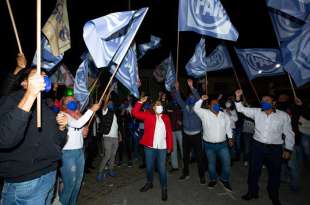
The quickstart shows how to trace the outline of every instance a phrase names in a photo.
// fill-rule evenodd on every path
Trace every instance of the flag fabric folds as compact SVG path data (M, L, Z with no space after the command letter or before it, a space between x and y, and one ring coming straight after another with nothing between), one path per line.
M170 53L169 57L164 60L161 64L161 66L165 68L166 72L165 73L165 86L166 90L170 92L171 91L174 89L176 81L176 76L175 69L172 57L172 54Z
M282 11L282 12L292 16L301 20L305 21L309 20L310 6L310 0L267 0L267 3L268 7L269 7Z
M48 40L51 48L52 53L54 56L58 56L68 50L71 46L70 39L70 35L69 22L67 8L67 0L57 0L56 6L51 15L45 24L42 30L42 31Z
M217 38L234 41L238 40L238 32L231 23L230 19L220 1L221 0L179 0L179 6L178 29L180 31L193 31L203 35L207 35L212 37Z
M65 64L60 64L58 69L50 76L52 83L56 83L60 85L65 85L67 87L73 87L74 83L74 78L70 71L68 69Z
M136 11L132 11L118 12L114 13L89 21L84 25L83 32L83 36L84 40L89 52L93 59L95 63L96 67L100 68L109 66L112 60L115 64L119 65L126 54L148 10L148 8L143 8Z
M116 78L137 98L139 98L139 91L140 81L139 77L138 70L137 58L135 50L133 46L131 46L128 50L128 51L121 64L120 65L119 69L116 74ZM111 65L110 73L112 73L115 71L116 67L115 65Z
M227 49L224 45L221 44L216 47L212 53L208 56L206 56L205 47L205 40L203 37L196 46L195 53L186 65L186 70L188 75L198 78L199 77L206 75L207 72L223 70L225 69L232 68L233 66L229 53Z
M281 75L285 73L281 64L281 55L279 50L277 49L261 48L255 48L251 49L235 49L235 50L244 69L250 81L258 77L269 76Z
M309 58L310 50L310 22L307 22L298 33L289 40L285 42L281 45L281 50L283 61L283 65L285 70L291 75L294 80L295 84L299 87L309 82L310 82L310 56Z
M143 44L138 45L138 59L141 59L149 50L158 48L160 45L161 40L160 38L153 35L151 35L150 40L151 41Z
M90 94L88 90L88 76L89 64L89 60L87 59L85 59L80 65L76 72L74 84L74 95L76 99L80 102L80 110L83 110L87 105L89 100L89 96Z
M41 52L41 68L45 70L46 71L50 71L62 61L64 54L60 54L59 56L55 56L52 54L51 47L47 39L44 35L42 35L41 40L41 47L42 51ZM35 53L35 55L32 62L32 66L36 66L37 62L37 56Z
M273 26L274 29L279 43L286 41L296 34L302 27L304 24L304 22L293 17L280 11L270 8L269 9L269 14L270 14Z

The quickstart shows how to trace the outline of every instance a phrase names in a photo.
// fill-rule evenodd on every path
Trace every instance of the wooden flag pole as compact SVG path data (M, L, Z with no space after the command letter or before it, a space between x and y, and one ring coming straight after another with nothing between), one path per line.
M233 72L238 86L238 88L242 90L241 82L240 81L236 71L234 67L232 67ZM245 96L243 92L243 96L245 103L247 101Z
M6 2L10 16L10 17L12 24L13 28L17 43L19 51L19 53L20 53L24 54L23 53L19 37L15 22L13 14L9 0L6 0Z
M207 75L206 73L205 80L205 94L208 95L208 80Z
M254 85L250 79L249 82L251 86L258 101L259 103L260 101L260 99L257 92L256 87L255 89Z
M288 74L290 73L287 73L289 80L291 88L293 93L294 99L297 98L296 92L294 86L290 75Z
M37 0L37 4L36 13L37 17L36 26L36 34L37 58L37 74L41 74L41 0ZM37 127L40 128L41 126L41 94L40 92L37 96Z
M180 33L178 30L177 35L177 46L176 50L177 48L176 55L176 81L178 81L178 77L179 65L179 37L180 39L179 34Z

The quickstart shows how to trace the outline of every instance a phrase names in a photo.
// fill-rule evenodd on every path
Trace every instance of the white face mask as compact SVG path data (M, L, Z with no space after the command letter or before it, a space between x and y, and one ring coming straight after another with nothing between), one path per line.
M225 105L226 108L230 108L231 107L231 103L230 102L226 102Z
M161 106L156 106L155 111L157 114L161 114L163 111L163 106L159 105Z

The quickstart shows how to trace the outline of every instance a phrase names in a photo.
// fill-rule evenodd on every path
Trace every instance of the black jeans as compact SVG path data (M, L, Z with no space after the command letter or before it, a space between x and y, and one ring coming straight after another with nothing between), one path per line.
M126 150L127 156L128 163L132 161L132 155L133 137L128 129L126 129L126 132L122 132L122 140L119 144L118 150L119 160L121 163L123 160L123 154Z
M188 135L185 133L183 133L183 161L184 165L183 172L184 175L189 175L189 168L190 154L192 147L193 149L196 157L198 168L198 173L200 178L205 178L204 169L203 159L202 144L201 133L200 133L193 135Z
M258 182L260 177L263 164L265 164L267 168L268 172L268 184L267 188L270 200L279 200L279 194L280 180L281 172L282 154L283 150L282 145L267 145L259 142L254 139L251 146L249 163L248 184L248 192L252 194L258 194L259 190Z

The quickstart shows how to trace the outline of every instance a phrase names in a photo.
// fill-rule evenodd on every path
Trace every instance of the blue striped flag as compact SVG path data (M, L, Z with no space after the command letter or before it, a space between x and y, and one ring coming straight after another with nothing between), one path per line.
M231 23L230 19L220 1L221 0L179 0L179 7L178 30L181 31L193 31L203 35L207 35L212 37L217 38L234 41L238 40L238 32Z
M310 0L267 0L267 6L281 11L284 13L288 13L287 14L299 19L305 21L309 20L310 6Z
M235 50L244 69L247 75L250 80L254 79L258 77L269 76L281 75L285 73L281 64L281 55L279 50L277 49L261 48L254 48L252 49L235 49Z
M143 44L138 45L138 59L141 59L149 50L158 48L160 45L161 40L160 38L153 35L151 35L150 40L151 41Z
M128 50L128 51L121 64L117 73L116 74L116 78L137 98L139 98L139 91L140 81L138 71L137 57L136 54L135 49L132 45ZM112 74L115 70L116 66L112 64L110 71Z
M269 8L269 14L270 14L274 30L278 39L279 43L286 41L296 34L302 27L304 24L304 22L293 17L278 10L271 8Z
M76 72L74 86L74 95L76 99L80 102L80 110L84 110L84 109L87 105L89 101L89 96L90 94L88 90L88 79L89 63L88 59L85 59L80 65Z
M83 32L83 36L84 40L89 52L94 60L95 64L98 68L110 66L112 60L115 64L119 65L122 61L127 52L148 10L148 8L142 8L142 9L135 11L118 12L107 15L87 22L84 26Z
M310 82L310 26L310 22L307 22L298 33L289 40L285 42L281 45L281 50L283 61L284 69L291 75L294 80L295 84L299 87L309 82Z
M233 66L229 53L227 49L224 45L221 44L216 47L209 56L206 56L205 47L205 40L206 39L202 38L196 46L195 53L186 65L186 70L188 75L198 78L199 77L206 75L207 72L223 70L225 69L232 68Z
M161 66L165 68L166 72L165 73L165 86L166 90L170 92L171 91L174 89L176 81L176 75L173 61L171 52L169 56L169 57L164 60L161 64Z

